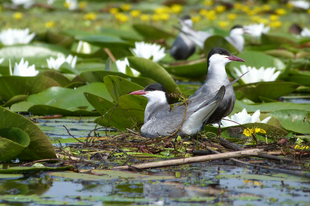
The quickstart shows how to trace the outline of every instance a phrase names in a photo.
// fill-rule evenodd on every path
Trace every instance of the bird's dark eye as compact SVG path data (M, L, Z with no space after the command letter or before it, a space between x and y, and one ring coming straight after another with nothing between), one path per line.
M219 54L223 54L222 50L221 52L220 50Z

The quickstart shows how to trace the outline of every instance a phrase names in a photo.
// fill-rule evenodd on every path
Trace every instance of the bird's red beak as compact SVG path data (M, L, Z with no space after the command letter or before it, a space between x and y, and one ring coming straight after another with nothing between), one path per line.
M134 91L128 94L135 95L144 95L147 93L143 90L136 90L138 91Z
M232 61L235 61L244 62L246 61L236 56L232 55L230 56L227 57L227 58Z

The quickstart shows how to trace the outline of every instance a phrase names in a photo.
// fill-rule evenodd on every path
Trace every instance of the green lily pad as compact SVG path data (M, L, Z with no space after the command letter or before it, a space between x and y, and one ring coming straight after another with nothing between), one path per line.
M118 76L132 81L130 82L133 82L142 86L143 87L145 87L150 84L155 83L155 81L149 78L141 77L132 77L119 72L109 71L87 71L89 72L84 72L79 75L86 81L90 83L93 82L104 82L104 77L109 75Z
M261 97L263 97L271 99L276 99L284 95L289 94L294 91L298 86L299 88L299 84L292 82L257 82L259 83L254 83L243 85L236 86L233 88L237 91L240 91L243 95L245 97L255 102L261 102L260 96Z
M104 77L104 81L107 88L114 101L114 102L118 102L119 97L126 94L130 93L130 92L143 89L143 87L139 85L120 77L110 75Z
M7 169L0 169L0 174L7 174L14 173L12 174L25 173L30 173L44 171L55 171L68 170L73 169L73 166L71 164L70 166L54 167L48 167L44 166L42 167L20 167L22 166L11 167Z
M229 51L230 53L235 54L239 53L239 51L231 44L222 36L216 35L214 35L205 40L204 45L204 49L203 49L205 56L208 56L209 52L215 47L220 47L225 49Z
M261 38L262 44L266 45L270 45L275 44L281 46L279 45L287 44L296 47L298 46L298 42L296 38L292 35L285 33L272 33L264 34L264 32L261 36Z
M142 35L145 39L150 40L164 39L171 38L175 38L175 35L172 34L163 30L150 25L144 24L133 24L132 26L138 33Z
M66 48L70 48L74 42L74 39L72 37L65 35L62 34L58 32L53 32L49 30L46 33L46 38L47 42L48 42L54 45L58 45Z
M294 132L302 134L309 134L310 132L310 112L308 111L287 109L285 110L280 110L272 112L270 114L278 119L283 127L288 130Z
M291 109L295 110L301 110L310 111L310 104L300 104L285 102L275 102L256 104L249 104L251 105L241 102L243 101L236 100L235 107L235 108L239 108L240 112L243 108L246 108L248 112L254 112L258 109L260 109L261 112L271 112L281 110Z
M4 76L0 77L0 99L3 103L7 103L9 101L12 103L16 103L16 99L22 100L21 101L25 99L21 98L17 98L17 96L15 99L11 100L14 96L21 95L26 95L35 94L43 91L48 88L55 86L60 86L56 81L48 77L44 76L27 77L13 76ZM6 104L6 106L11 106L7 104ZM22 97L24 96L20 96L18 97Z
M125 95L121 96L118 100L118 105L102 97L85 92L84 94L87 99L93 106L103 117L98 118L94 121L99 123L100 125L105 126L111 126L121 130L125 130L127 128L131 128L138 125L142 124L144 121L144 110L147 102L146 98L138 96L130 95Z
M0 49L0 55L2 58L9 59L13 59L17 62L20 62L21 58L23 58L28 61L30 65L34 64L40 68L42 64L45 65L47 64L45 60L52 56L58 57L56 56L61 55L62 55L66 56L70 54L70 52L64 48L60 46L50 44L36 43L31 43L33 44L21 45L16 45L4 47Z
M79 37L75 38L78 40L85 41L96 46L107 47L119 46L126 47L132 46L134 45L128 42L115 37L102 35L95 35L93 36L89 36Z
M107 90L105 84L98 82L96 82L74 89L55 87L50 88L38 94L31 95L27 98L27 102L31 103L34 105L28 109L35 114L49 114L78 115L91 115L91 116L99 114L93 111L94 109L90 103L85 98L83 94L85 92L96 94L104 97L109 100L113 100L112 99Z
M197 60L189 62L186 62L186 64L178 65L163 65L167 72L171 74L179 77L192 78L200 78L206 75L208 71L206 58L201 60Z
M292 59L296 57L295 56L294 53L287 50L273 49L275 50L270 50L263 52L266 54L276 57L284 58L288 58Z
M277 70L284 70L286 67L286 65L280 60L276 58L269 55L265 54L261 52L253 51L245 51L241 53L237 56L245 60L247 62L243 62L241 63L247 66L256 67L256 69L259 69L261 67L267 68L268 67L276 67ZM240 62L231 62L229 65L230 71L234 71L233 70L234 67L239 68L240 66ZM236 76L234 74L234 72L231 72L234 77L236 78Z
M144 76L152 79L157 82L161 83L169 92L176 92L180 93L180 91L177 85L170 75L166 70L156 63L150 60L138 57L128 57L128 60L130 64L130 66L138 71Z
M54 70L46 70L44 71L39 73L38 75L46 76L54 80L59 83L62 87L66 87L67 85L71 84L71 81L69 79L59 72Z
M13 127L14 128L4 128L0 129L0 148L1 146L0 154L0 161L9 161L13 159L19 154L29 145L30 141L28 134L21 130Z
M8 128L12 127L17 128L27 133L30 139L30 145L24 149L17 157L21 160L26 160L31 161L41 159L45 159L56 158L55 150L45 133L38 128L33 122L27 119L20 115L3 108L0 108L0 129L4 128Z
M0 180L7 179L5 180L16 179L23 178L24 175L20 174L0 174Z

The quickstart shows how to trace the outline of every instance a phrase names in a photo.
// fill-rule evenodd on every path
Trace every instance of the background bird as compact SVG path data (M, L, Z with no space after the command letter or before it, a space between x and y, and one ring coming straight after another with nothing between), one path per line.
M182 17L180 21L184 24L181 29L181 31L176 39L173 44L170 50L169 51L170 55L176 60L185 60L189 58L194 53L196 49L196 45L195 44L185 33L187 32L188 28L192 28L193 24L193 22L190 17L189 15L186 15Z
M141 128L141 132L143 136L152 138L160 136L167 136L172 134L183 124L176 134L183 136L188 135L195 135L204 128L204 124L216 109L220 103L225 93L225 86L221 87L212 94L199 96L199 95L194 96L186 101L187 109L185 104L175 105L171 110L171 108L167 101L166 89L160 83L155 83L146 87L145 89L132 92L129 94L136 95L141 95L149 99L145 109L144 120L144 124ZM186 115L182 124L182 121L186 110Z
M229 80L225 69L225 65L230 62L233 61L246 62L240 58L229 53L226 49L215 47L209 52L208 57L208 70L207 77L203 85L197 89L193 95L188 98L193 98L197 96L201 97L202 96L206 96L206 98L211 94L219 90L222 85L226 85L226 91L224 96L219 105L216 109L211 115L208 120L204 122L204 124L217 123L219 124L219 137L221 137L221 133L220 126L222 118L229 115L233 109L236 99L234 90Z

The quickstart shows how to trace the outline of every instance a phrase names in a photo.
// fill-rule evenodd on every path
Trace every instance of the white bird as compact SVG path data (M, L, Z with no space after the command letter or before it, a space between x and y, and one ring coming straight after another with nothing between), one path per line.
M144 124L141 129L142 136L153 138L160 136L166 136L171 135L182 125L181 128L176 132L176 135L182 135L180 136L191 135L195 135L204 128L204 123L216 109L221 101L225 93L225 87L223 86L219 88L219 90L207 96L203 95L193 97L188 99L187 103L187 110L185 104L175 105L172 110L167 101L167 97L166 90L160 83L155 83L148 86L142 90L135 91L130 93L132 95L142 95L148 99L147 105L145 109L144 120ZM182 122L185 113L186 111L186 115L182 124Z

